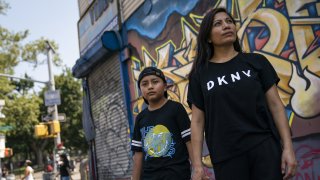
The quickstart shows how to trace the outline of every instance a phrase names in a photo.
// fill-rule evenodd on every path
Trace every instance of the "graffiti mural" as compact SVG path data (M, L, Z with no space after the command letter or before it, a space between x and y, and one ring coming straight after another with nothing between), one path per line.
M145 107L136 83L140 71L146 66L156 66L164 71L170 87L168 92L171 99L181 102L190 114L191 112L186 102L188 85L187 76L191 68L192 63L195 57L196 39L199 27L204 14L208 9L220 6L225 7L236 18L238 30L238 36L245 51L263 54L272 64L281 80L278 85L279 94L286 109L293 136L294 145L298 160L299 172L295 179L320 179L320 171L319 167L320 155L320 148L315 144L320 144L320 33L320 2L316 0L219 0L212 1L208 0L191 1L166 0L161 1L151 0L151 6L143 6L125 23L128 30L128 41L133 47L130 61L128 65L130 80L131 106L134 116ZM205 151L203 161L207 165L209 173L214 180L214 174L209 168Z
M99 172L99 178L103 179L107 179L114 178L114 179L127 177L131 170L131 163L129 155L128 139L123 137L127 137L127 133L128 125L126 120L126 116L122 106L116 101L121 98L120 93L111 93L107 95L102 97L92 106L94 118L98 119L97 120L95 125L96 127L97 136L102 138L96 138L96 143L99 148L97 148L97 165Z
M130 149L128 128L129 128L126 111L125 112L123 92L121 91L119 62L117 60L115 55L105 62L100 64L94 70L88 78L92 115L94 122L96 136L95 137L95 146L97 147L95 150L97 174L98 179L110 179L119 180L130 179L132 167L132 163L130 153Z

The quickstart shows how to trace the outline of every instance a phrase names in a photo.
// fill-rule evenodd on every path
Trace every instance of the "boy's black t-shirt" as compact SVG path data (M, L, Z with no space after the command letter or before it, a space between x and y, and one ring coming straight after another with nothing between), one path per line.
M267 105L265 94L268 89L279 81L279 79L273 67L265 57L259 54L249 53L239 53L236 57L224 63L215 63L209 62L208 66L199 68L192 76L189 83L188 96L188 104L193 104L205 112L205 136L212 162L217 163L239 155L262 142L264 140L273 135L277 138L279 137Z
M186 142L190 141L191 130L190 127L190 121L187 113L182 104L169 100L159 109L153 111L149 111L148 108L144 109L136 118L135 126L131 146L132 151L139 152L143 152L144 157L143 166L142 179L159 180L168 179L166 180L175 179L180 180L190 179L191 175L189 157Z

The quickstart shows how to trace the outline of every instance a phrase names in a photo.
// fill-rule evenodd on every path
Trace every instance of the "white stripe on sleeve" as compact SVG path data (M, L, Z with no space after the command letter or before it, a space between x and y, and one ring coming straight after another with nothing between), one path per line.
M140 141L139 141L132 140L132 143L141 144L143 143Z
M189 135L191 135L191 132L189 132L184 134L183 133L182 138L183 138Z
M140 141L132 140L132 141L131 145L134 146L138 147L142 147L142 142Z
M181 132L181 134L182 136L187 133L191 132L191 128L188 129Z
M141 144L137 144L132 142L131 145L134 146L138 147L142 147L142 145Z

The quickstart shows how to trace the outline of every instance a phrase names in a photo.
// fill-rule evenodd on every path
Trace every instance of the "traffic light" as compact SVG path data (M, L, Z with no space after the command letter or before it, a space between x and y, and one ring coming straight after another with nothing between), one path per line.
M57 135L55 134L60 133L60 122L57 120L52 120L54 121L50 121L48 122L50 127L50 135Z
M5 148L5 157L9 157L13 156L13 149L11 148Z
M37 125L35 125L35 136L38 137L45 137L49 135L48 131L48 127L46 123L41 123Z
M41 123L37 125L35 125L35 136L41 138L51 138L56 137L57 133L61 132L60 131L60 122L57 120L52 120L54 121L44 122L46 123Z

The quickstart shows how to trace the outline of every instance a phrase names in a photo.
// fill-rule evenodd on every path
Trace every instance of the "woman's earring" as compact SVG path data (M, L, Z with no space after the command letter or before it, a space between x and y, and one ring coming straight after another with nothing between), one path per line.
M210 40L206 41L210 44L213 42Z

